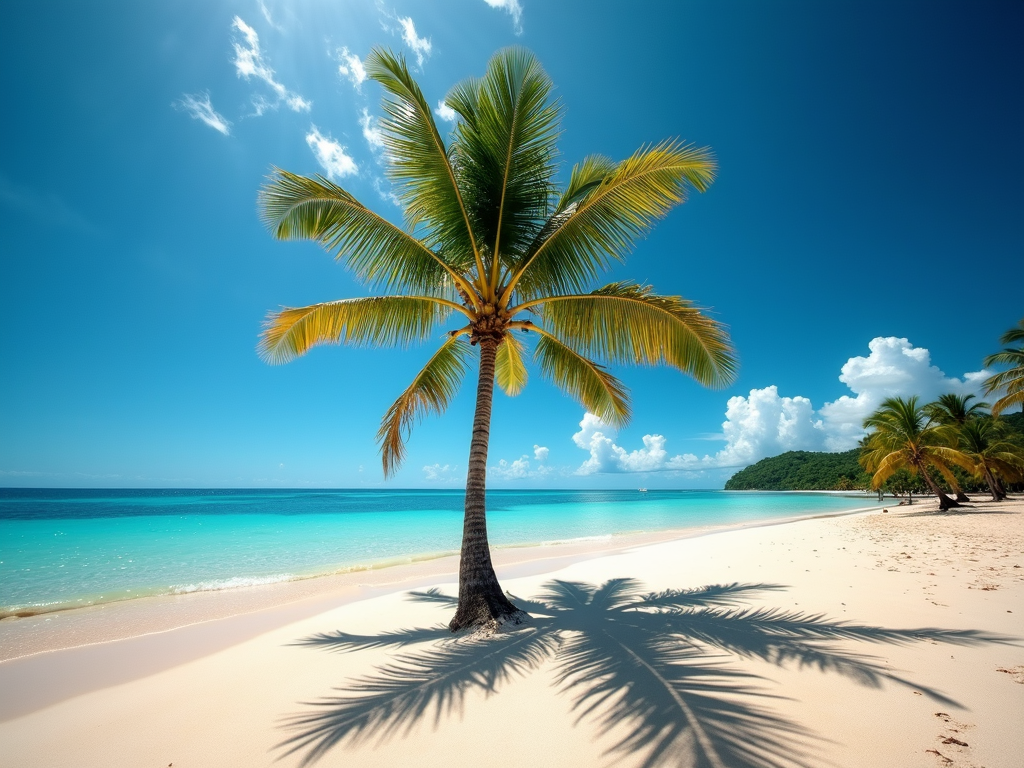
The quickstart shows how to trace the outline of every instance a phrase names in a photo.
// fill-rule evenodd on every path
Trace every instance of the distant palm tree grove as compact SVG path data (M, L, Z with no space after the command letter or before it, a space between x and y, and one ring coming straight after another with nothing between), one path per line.
M618 261L692 190L704 192L714 179L716 166L710 151L671 140L643 147L621 162L593 154L574 165L563 190L555 185L561 104L553 98L553 85L533 55L523 49L506 49L493 56L483 77L456 84L444 102L458 117L447 144L437 129L430 106L401 57L376 48L365 62L366 71L384 90L381 130L389 178L405 211L406 229L395 226L327 179L276 171L259 195L263 218L277 239L313 239L343 262L363 283L385 295L339 300L271 313L260 342L260 353L268 362L285 362L322 343L400 347L437 338L439 324L456 320L437 350L385 414L378 435L386 477L400 466L411 426L426 413L442 414L474 364L479 369L469 458L458 601L451 631L520 621L523 615L500 589L491 561L485 522L486 468L494 382L512 397L525 387L529 354L541 375L610 425L624 425L630 414L628 391L606 365L669 365L707 386L723 386L735 378L736 361L726 329L686 300L635 282L615 282L593 290L593 279Z

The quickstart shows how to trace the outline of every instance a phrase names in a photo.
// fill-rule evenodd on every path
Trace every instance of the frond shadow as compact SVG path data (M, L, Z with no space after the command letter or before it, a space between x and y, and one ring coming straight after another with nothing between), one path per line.
M378 743L409 732L419 722L460 715L471 690L489 696L515 678L529 674L548 661L554 665L555 685L570 698L577 721L591 720L604 735L623 722L630 727L605 750L611 760L638 755L644 768L678 764L704 768L808 768L815 763L796 743L814 741L817 737L768 708L774 696L763 691L758 678L728 662L736 657L842 675L864 686L878 687L887 682L912 687L944 705L958 706L954 699L896 676L870 656L842 650L836 643L849 640L900 645L926 640L961 645L1012 641L1008 638L978 631L929 628L897 630L831 620L821 614L742 606L751 595L783 589L778 585L733 583L647 594L636 580L622 577L600 585L551 580L533 600L512 597L532 618L525 628L489 636L453 636L443 626L397 630L370 636L339 632L314 635L296 644L335 652L390 647L399 651L393 660L366 676L348 681L336 694L307 704L307 709L286 719L282 726L293 734L277 746L286 754L302 753L302 765L313 764L338 744ZM410 599L452 606L456 599L434 590L410 594Z

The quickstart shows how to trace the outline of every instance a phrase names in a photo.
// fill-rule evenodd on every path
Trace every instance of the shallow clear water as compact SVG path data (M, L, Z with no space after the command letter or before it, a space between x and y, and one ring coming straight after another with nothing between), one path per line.
M464 491L270 490L46 490L0 489L0 610L86 604L154 594L228 588L428 558L459 550ZM488 535L493 546L525 545L637 532L740 523L871 506L874 497L852 495L687 491L492 491L488 493Z

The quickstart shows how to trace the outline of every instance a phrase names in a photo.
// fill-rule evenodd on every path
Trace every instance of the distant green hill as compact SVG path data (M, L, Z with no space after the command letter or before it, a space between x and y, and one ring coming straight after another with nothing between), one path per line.
M868 487L870 480L858 463L859 448L841 453L824 453L800 451L790 451L774 457L764 459L736 473L725 484L725 490L849 490Z

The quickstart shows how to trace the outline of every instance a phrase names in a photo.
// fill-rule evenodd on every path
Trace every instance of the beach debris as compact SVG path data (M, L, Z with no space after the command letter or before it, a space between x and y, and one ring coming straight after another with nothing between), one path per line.
M952 764L953 761L938 751L934 749L929 749L925 752L934 754L944 761L945 764Z
M997 672L1001 672L1010 675L1013 681L1019 684L1024 684L1024 665L1017 666L1008 668L1000 667L996 669Z
M948 737L942 740L942 744L953 744L965 747L970 746L965 742L961 741L953 737Z

